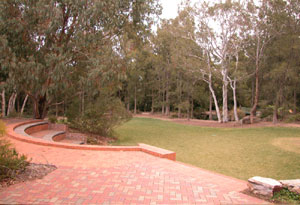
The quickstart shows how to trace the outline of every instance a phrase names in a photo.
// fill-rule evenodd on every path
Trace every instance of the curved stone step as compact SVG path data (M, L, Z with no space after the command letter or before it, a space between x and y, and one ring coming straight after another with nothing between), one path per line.
M15 132L23 135L28 137L35 138L31 134L39 131L46 130L48 129L49 125L49 123L47 122L33 122L35 123L31 123L19 126L20 127L15 128ZM65 138L65 131L57 131L53 130L53 131L49 133L42 137L42 139L43 139L54 142L54 141L58 141ZM57 138L56 140L54 139Z
M67 134L63 131L54 131L52 132L47 134L42 138L49 141L59 141L65 138L65 134Z

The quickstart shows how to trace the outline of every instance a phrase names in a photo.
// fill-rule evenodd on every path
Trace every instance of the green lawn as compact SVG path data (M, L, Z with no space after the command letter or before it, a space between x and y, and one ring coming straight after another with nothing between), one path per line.
M183 125L170 122L153 119L141 118L135 118L120 127L116 130L119 140L113 145L135 145L138 143L145 143L177 152L177 160L206 169L245 180L255 175L280 179L289 179L300 178L300 153L287 151L277 146L271 145L273 141L279 138L291 138L300 139L300 128L241 128L207 128L196 126Z

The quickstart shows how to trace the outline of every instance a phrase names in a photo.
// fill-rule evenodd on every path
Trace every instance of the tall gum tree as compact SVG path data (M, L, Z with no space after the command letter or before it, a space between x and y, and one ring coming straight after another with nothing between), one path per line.
M249 26L248 32L249 36L249 48L246 49L247 56L251 58L254 63L255 67L255 92L254 96L253 105L250 112L250 122L254 124L254 117L255 117L259 101L260 89L260 72L262 65L263 58L265 57L265 51L267 47L271 40L278 31L273 30L272 26L269 25L266 17L268 9L268 1L264 0L258 1L258 5L253 2L255 1L249 0L247 5L248 17L249 20L247 25Z
M67 1L53 0L26 1L24 0L5 0L0 2L0 35L5 37L12 52L13 56L8 62L10 80L28 95L32 100L34 107L34 118L44 118L50 105L54 100L54 94L56 90L63 90L62 95L65 95L70 87L76 86L77 80L74 81L74 74L78 74L77 69L92 70L92 73L96 72L101 73L109 72L108 65L102 65L101 60L107 52L103 51L109 46L111 50L116 42L119 34L125 31L124 27L130 25L140 34L143 33L143 29L151 24L155 15L159 13L160 6L156 0L137 1L131 0L110 0L106 1L78 0L65 0Z
M231 81L230 74L231 67L231 62L237 54L237 46L240 50L240 45L236 39L240 35L237 33L243 29L239 28L243 25L243 21L241 21L242 13L241 5L237 2L226 1L225 3L210 3L205 1L195 7L197 9L190 9L194 14L196 25L196 34L194 39L191 39L200 46L203 54L202 59L206 62L207 68L206 70L201 70L202 75L207 76L205 82L208 82L211 93L214 100L219 122L228 122L228 85L232 86L234 94L236 89L236 82ZM218 110L218 105L216 97L212 87L212 75L219 77L222 82L222 117ZM201 58L198 54L198 58L201 59ZM235 70L237 65L236 63Z

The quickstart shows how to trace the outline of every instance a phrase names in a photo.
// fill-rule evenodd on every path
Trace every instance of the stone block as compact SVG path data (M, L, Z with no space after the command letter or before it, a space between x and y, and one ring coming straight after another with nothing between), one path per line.
M252 193L261 195L271 197L273 196L274 192L280 191L283 187L281 183L279 181L269 178L265 178L257 176L249 179L248 180L248 186L250 190Z

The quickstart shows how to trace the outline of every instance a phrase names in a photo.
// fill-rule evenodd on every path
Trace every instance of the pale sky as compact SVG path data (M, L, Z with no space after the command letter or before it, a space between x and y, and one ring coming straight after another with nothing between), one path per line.
M178 6L181 2L183 0L160 0L161 4L163 8L163 9L162 13L161 18L167 19L174 18L177 16L177 10ZM198 2L202 0L200 0L191 0L192 4ZM221 0L210 0L210 2L218 2ZM256 2L257 2L257 0L253 1ZM223 0L222 1L223 3Z
M181 0L160 0L162 5L163 9L162 13L161 18L167 19L174 18L177 16L177 12L178 4L180 4Z

